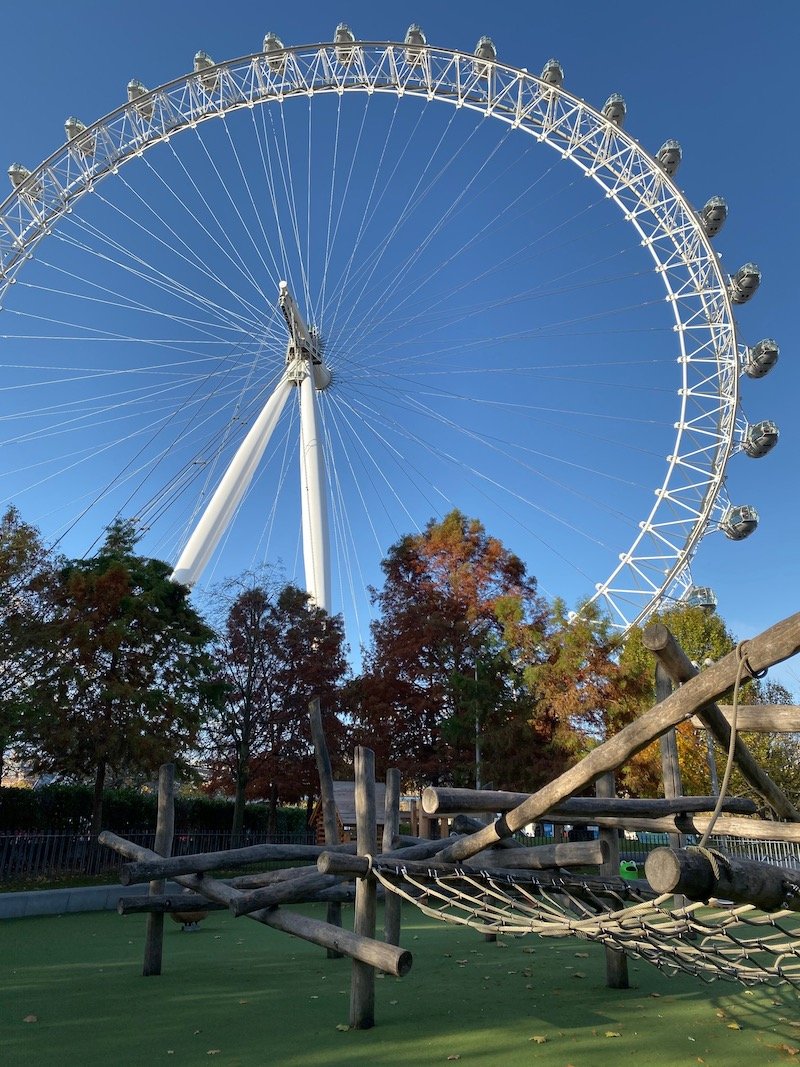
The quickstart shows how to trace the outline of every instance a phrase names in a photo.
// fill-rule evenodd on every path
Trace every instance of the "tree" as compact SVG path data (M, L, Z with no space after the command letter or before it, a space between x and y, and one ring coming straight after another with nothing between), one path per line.
M0 520L0 650L0 782L2 778L5 753L19 737L27 698L45 664L41 628L46 617L47 591L52 578L52 561L37 529L23 520L16 508L10 506Z
M422 533L403 537L390 549L382 567L386 579L381 591L373 591L373 601L380 613L372 628L372 644L365 661L365 671L350 689L351 708L362 736L375 750L380 765L396 765L418 781L473 783L476 766L475 738L485 775L496 776L503 747L488 741L480 753L481 738L496 737L499 726L522 704L534 715L522 674L526 666L542 654L548 611L522 561L486 532L481 523L454 510L439 522L431 521Z
M94 776L93 832L100 830L103 789L107 772L153 774L161 762L178 758L194 746L200 724L214 703L218 691L208 646L213 634L190 604L188 588L171 582L169 564L135 554L137 536L131 523L117 522L110 527L96 558L70 561L59 570L52 588L52 615L43 628L43 639L52 654L52 666L37 680L34 715L27 731L27 751L35 769L76 777Z
M242 832L245 796L269 798L270 828L274 830L278 801L295 801L315 792L316 772L308 719L308 703L313 696L320 696L330 746L334 759L341 742L342 725L338 716L339 686L346 672L342 621L314 605L307 594L292 584L280 586L251 575L238 579L216 594L223 617L215 647L218 670L227 692L223 703L208 725L207 736L212 756L212 788L220 786L234 793L233 833Z

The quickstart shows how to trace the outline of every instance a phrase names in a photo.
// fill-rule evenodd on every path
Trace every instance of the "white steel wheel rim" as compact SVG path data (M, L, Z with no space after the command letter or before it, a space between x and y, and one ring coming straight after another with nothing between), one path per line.
M463 107L496 119L549 145L589 176L620 209L650 253L672 306L681 368L675 442L650 511L640 520L638 532L606 579L597 583L591 598L607 611L613 624L623 629L642 620L662 598L684 588L686 568L712 519L733 444L738 397L738 350L735 326L724 273L692 207L654 159L633 138L586 103L524 71L498 63L489 64L489 78L477 71L473 55L426 46L415 63L407 63L405 45L358 43L350 63L341 65L331 44L287 48L281 70L262 53L218 65L211 74L191 74L164 85L88 127L84 138L92 138L93 152L85 153L74 139L44 162L0 207L0 301L41 239L104 177L183 130L246 107L319 94L372 93L415 96Z

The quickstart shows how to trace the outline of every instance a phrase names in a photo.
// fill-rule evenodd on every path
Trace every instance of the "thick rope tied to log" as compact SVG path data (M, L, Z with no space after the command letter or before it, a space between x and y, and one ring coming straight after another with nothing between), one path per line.
M512 874L457 867L446 873L432 867L426 874L410 873L402 864L373 863L372 874L390 893L395 893L431 917L449 923L468 926L484 933L515 935L533 933L547 937L577 936L636 956L672 975L680 970L709 982L721 978L747 984L788 982L800 989L800 914L787 910L766 914L750 904L721 908L695 902L679 909L668 905L675 900L671 892L657 896L645 884L572 875Z

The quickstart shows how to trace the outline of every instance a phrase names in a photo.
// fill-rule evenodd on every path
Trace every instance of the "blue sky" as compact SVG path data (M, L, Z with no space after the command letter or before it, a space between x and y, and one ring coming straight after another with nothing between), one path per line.
M621 222L550 158L446 113L419 127L420 110L413 102L392 120L387 109L341 117L338 164L354 153L353 202L365 205L382 146L395 162L381 170L386 195L365 239L376 249L384 208L399 202L424 168L417 159L440 143L440 177L392 248L395 263L410 255L430 221L447 212L457 182L472 181L463 210L416 262L418 285L427 271L443 285L400 305L378 287L386 262L369 277L370 308L386 309L386 321L347 372L356 341L341 356L337 434L355 433L358 419L369 445L343 447L339 477L340 575L336 606L346 611L352 644L363 638L368 616L351 591L378 580L379 546L455 504L480 517L526 560L546 591L576 601L599 579L610 549L621 550L612 512L626 510L658 483L645 455L663 450L659 434L669 422L672 385L657 362L671 357L645 260ZM696 581L714 586L722 614L743 637L797 610L797 468L800 440L795 414L800 385L796 268L798 238L797 145L792 136L798 14L793 4L578 4L566 6L458 4L307 4L269 9L248 3L137 4L45 2L29 9L17 4L5 13L2 52L6 85L15 88L0 118L5 158L34 166L59 146L67 114L90 122L121 104L131 76L152 87L187 71L198 48L219 60L255 52L268 29L290 44L328 40L341 19L362 39L398 40L412 20L421 23L431 44L471 50L483 33L493 37L501 60L538 72L551 55L562 61L570 90L599 106L611 92L622 92L628 104L626 128L653 152L669 136L680 139L684 156L679 183L698 207L714 193L726 196L731 214L716 244L729 271L754 259L765 276L759 294L738 313L743 341L774 335L783 350L777 370L760 382L743 382L743 404L750 421L773 418L782 430L777 451L759 462L736 456L728 471L731 500L756 505L762 521L754 537L735 545L717 533L705 539L693 569ZM64 486L86 500L117 465L131 464L147 418L160 426L173 396L185 405L192 385L187 377L129 411L134 452L113 442L87 374L129 357L110 346L57 342L56 320L113 327L109 306L76 301L55 278L86 269L74 240L43 242L16 307L53 319L39 331L18 316L5 316L5 382L0 413L20 437L20 413L55 403L86 404L85 433L30 435L24 454L51 478L23 494L18 450L0 449L1 487L47 535L62 528L68 504L55 503ZM273 449L271 475L260 482L261 503L231 537L214 576L260 561L259 551L280 559L288 575L297 573L297 515L290 500L275 511L268 540L263 533L264 504L295 480L289 423ZM108 232L144 197L155 203L162 178L173 185L225 146L223 132L208 130L204 142L185 140L178 157L167 152L102 184L86 218L95 231ZM446 348L471 352L457 368L478 375L482 365L520 366L530 348L511 336L530 328L533 315L546 336L536 339L537 378L523 375L518 386L526 411L499 408L509 378L483 376L468 409ZM205 425L231 438L269 384L268 374L254 387L255 355L226 380L230 403ZM402 399L393 407L386 369L394 352L411 361L422 327L430 363L413 413ZM524 467L517 452L506 474L516 496L489 487L503 467L502 454L533 435L539 455L564 449L559 468ZM614 430L639 448L617 447L610 433L600 448L591 402L612 391L631 422L619 418ZM470 301L532 291L534 284L550 293L549 303L519 300L478 320L454 295L459 290ZM315 116L313 160L333 158L337 116L333 103ZM327 321L336 319L336 282L347 276L346 243L332 244ZM100 519L95 511L62 542L69 554L85 552ZM576 369L598 353L634 368L609 379ZM109 266L107 286L130 301L146 299L138 282ZM141 228L113 231L144 257L153 244ZM302 122L287 139L299 170L308 164ZM189 219L165 198L157 209L183 237ZM247 168L259 145L229 124ZM116 307L113 329L136 334L136 315ZM313 182L311 215L326 225L326 200ZM237 225L230 206L221 198L213 207L231 233ZM565 459L573 466L568 494L554 492ZM235 264L212 263L224 283L235 289ZM70 382L25 365L74 368ZM576 338L574 325L601 318L594 335ZM474 419L477 438L447 429ZM494 224L464 252L464 241L493 218ZM210 485L218 468L205 453L203 476ZM204 258L220 246L204 238L196 247ZM179 277L175 251L159 262ZM202 336L172 326L171 341ZM371 129L395 121L391 140ZM534 507L517 511L520 498L533 496ZM47 419L31 415L25 424L40 429ZM491 461L486 480L471 474ZM572 368L568 376L557 374L559 359ZM314 237L317 273L324 257ZM492 267L478 285L482 259ZM502 220L497 205L515 204ZM592 534L574 532L585 518ZM142 493L154 502L155 480ZM518 281L522 264L533 281ZM166 445L170 422L157 439Z

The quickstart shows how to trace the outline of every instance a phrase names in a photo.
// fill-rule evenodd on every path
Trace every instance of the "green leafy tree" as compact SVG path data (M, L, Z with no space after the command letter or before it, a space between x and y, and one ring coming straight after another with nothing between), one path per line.
M96 557L68 562L58 571L52 589L51 616L41 634L52 658L52 665L37 681L34 713L27 732L27 752L35 770L77 778L94 777L93 831L100 830L103 789L108 771L152 775L162 761L179 759L194 746L200 726L219 695L208 646L213 634L190 604L188 588L171 582L169 564L135 554L136 536L132 523L118 522L111 526Z
M24 724L24 711L38 677L46 666L46 652L41 631L47 615L48 591L53 574L51 558L37 529L23 520L16 508L9 507L0 520L0 781L2 777L5 754L19 738Z
M316 767L308 720L308 703L313 696L320 697L328 742L334 762L342 744L342 724L338 714L339 688L347 671L342 620L315 606L307 594L292 584L283 585L246 575L216 593L222 617L215 649L217 668L226 690L225 700L208 723L206 735L213 771L210 787L234 792L233 832L242 832L245 797L269 799L270 828L274 830L278 803L295 801L316 791Z

